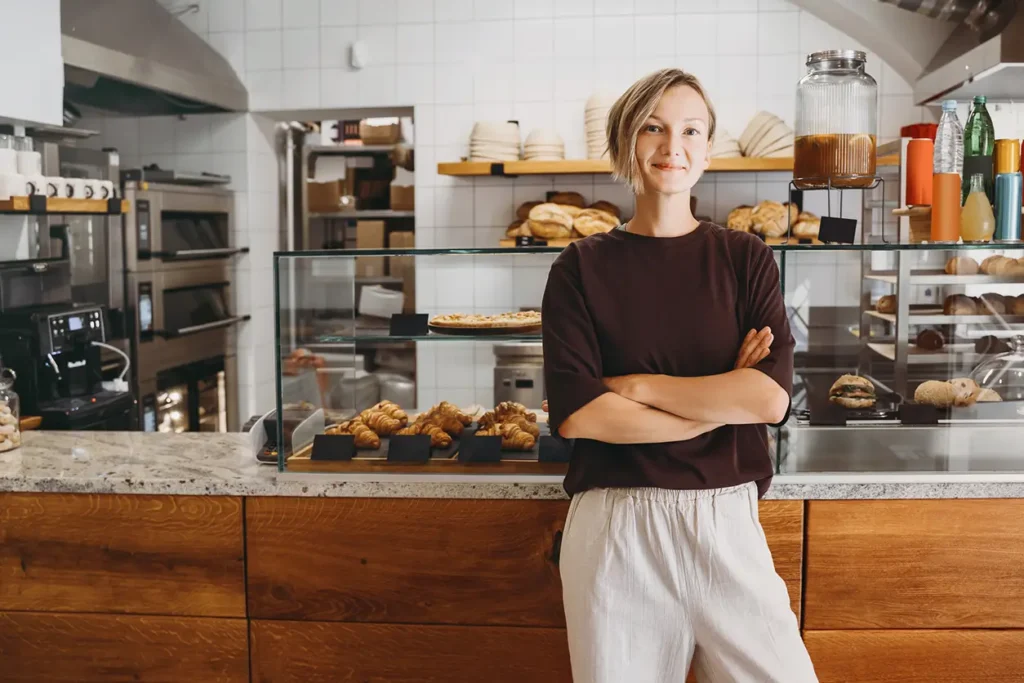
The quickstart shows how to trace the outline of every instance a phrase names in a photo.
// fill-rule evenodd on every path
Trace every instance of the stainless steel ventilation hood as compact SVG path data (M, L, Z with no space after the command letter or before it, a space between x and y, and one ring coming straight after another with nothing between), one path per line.
M62 50L65 69L65 100L83 111L142 116L148 115L185 114L248 110L248 93L228 62L208 44L154 0L61 0Z
M994 101L1024 100L1024 4L1016 0L792 0L799 6L843 32L877 55L912 85L915 102L924 105L948 98L968 99L976 95L985 95Z

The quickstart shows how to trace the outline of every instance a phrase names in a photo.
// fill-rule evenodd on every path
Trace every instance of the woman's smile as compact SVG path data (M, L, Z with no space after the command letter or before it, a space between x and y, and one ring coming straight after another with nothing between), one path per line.
M688 170L687 166L683 165L675 164L668 162L658 163L653 164L654 168L664 172L669 172L684 171Z

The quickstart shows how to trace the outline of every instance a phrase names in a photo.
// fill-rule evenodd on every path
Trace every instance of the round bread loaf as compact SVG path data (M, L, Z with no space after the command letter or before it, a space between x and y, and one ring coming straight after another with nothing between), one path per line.
M929 328L919 332L916 338L916 346L921 349L931 351L936 351L941 349L945 345L945 340L941 332L935 329Z
M978 307L978 314L991 315L1004 315L1007 311L1006 303L1003 296L996 293L986 293L977 298Z
M733 209L728 215L726 223L727 228L743 232L750 232L752 228L752 207L747 205L742 205Z
M797 219L792 228L792 232L793 236L799 239L817 239L820 229L820 218L815 215L808 212L800 212Z
M573 217L558 205L554 203L543 203L532 208L529 213L530 220L557 224L563 226L567 231L572 229Z
M996 269L998 264L1002 263L1004 261L1013 261L1001 255L993 255L983 260L980 266L980 271L985 274L998 274Z
M956 394L954 387L948 382L932 380L928 380L919 385L915 391L914 398L915 402L934 406L940 408L947 408L953 405Z
M884 295L877 300L875 307L877 312L889 314L895 313L897 309L897 299L896 295Z
M784 204L772 201L763 201L753 208L751 214L753 231L768 237L779 237L785 234L791 225L796 222L799 215L799 209L793 204L788 203Z
M974 402L976 393L979 391L979 386L971 378L954 378L948 381L954 389L954 404L958 406L966 406L970 405Z
M531 235L529 228L526 224L526 220L515 220L506 228L506 237L512 237L527 236Z
M571 205L566 205L560 204L557 206L571 217L575 218L584 209Z
M1024 263L1018 261L1011 264L1006 265L1003 274L1013 276L1024 276Z
M539 238L547 240L571 237L572 232L571 227L567 227L562 222L528 219L526 224L532 235Z
M997 392L989 388L980 388L974 398L975 402L1002 402L1002 397Z
M1010 297L1006 297L1006 300L1009 313L1016 316L1024 316L1024 294L1014 297L1011 304Z
M945 267L945 273L951 274L973 275L978 273L979 269L978 263L972 258L964 256L960 256L949 259Z
M945 300L943 310L944 314L949 315L972 315L977 314L978 310L977 304L974 299L968 296L959 294L948 296Z
M528 201L519 206L516 212L516 217L520 220L524 221L528 219L530 211L535 207L543 203L538 201Z
M621 220L622 214L618 206L610 202L603 200L598 200L586 208L601 210L614 215L616 218Z
M581 209L585 207L586 203L582 195L576 192L555 192L548 200L550 203L575 206Z
M600 232L608 232L612 230L619 224L619 220L612 214L596 209L585 209L580 212L574 220L573 225L574 229L581 235L585 237Z
M991 274L1000 275L1013 275L1019 273L1019 265L1015 259L1004 257L1000 257L1000 260L994 262L990 269Z
M977 339L975 343L975 352L979 354L992 354L1005 353L1010 350L1009 344L1004 340L992 335L986 335Z

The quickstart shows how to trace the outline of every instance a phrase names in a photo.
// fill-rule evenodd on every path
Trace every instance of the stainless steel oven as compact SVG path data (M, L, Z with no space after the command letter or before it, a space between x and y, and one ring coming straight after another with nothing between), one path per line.
M129 180L124 186L125 198L131 202L131 210L125 217L126 298L137 365L140 425L147 430L237 430L238 424L237 405L237 326L249 318L232 310L235 256L245 250L233 247L233 193L220 188L185 186Z
M232 246L234 193L220 188L176 185L129 181L124 186L125 198L130 201L130 210L126 217L125 256L128 272L150 272L177 269L206 261L232 263L232 257L248 249Z

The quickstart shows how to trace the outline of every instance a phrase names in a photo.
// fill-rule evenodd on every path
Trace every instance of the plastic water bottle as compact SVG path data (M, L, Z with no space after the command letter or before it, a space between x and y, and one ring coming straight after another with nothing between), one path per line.
M963 138L963 129L957 117L955 100L944 100L942 104L942 114L938 125L934 149L933 170L934 174L945 173L955 173L962 176L964 155Z

